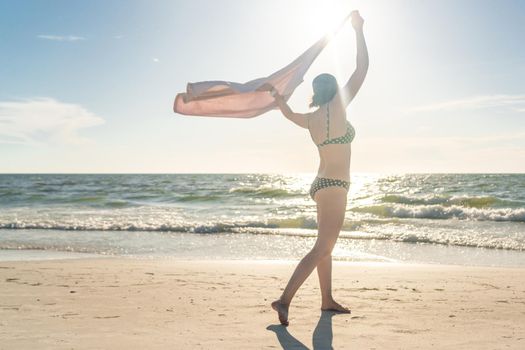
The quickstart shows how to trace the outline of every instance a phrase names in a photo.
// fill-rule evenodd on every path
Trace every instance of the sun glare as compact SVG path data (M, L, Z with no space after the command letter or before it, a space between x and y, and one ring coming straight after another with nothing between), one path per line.
M303 4L304 13L304 17L308 23L313 24L307 27L308 34L314 37L319 37L335 29L347 14L351 11L347 4L345 4L339 1L329 1L325 2L317 1L308 1Z
M345 84L355 68L355 35L350 18L340 27L343 20L354 10L358 10L365 21L365 37L374 39L373 46L375 54L386 56L383 52L388 45L379 41L383 39L388 30L385 26L398 16L399 6L393 3L381 4L358 0L348 1L333 0L321 1L308 0L302 3L303 18L301 20L301 25L304 29L305 36L312 42L328 33L333 33L339 29L313 64L305 77L305 81L310 81L318 74L325 72L333 74L337 79L340 85ZM302 90L306 90L306 96L311 95L310 86L301 88L297 91L301 94Z

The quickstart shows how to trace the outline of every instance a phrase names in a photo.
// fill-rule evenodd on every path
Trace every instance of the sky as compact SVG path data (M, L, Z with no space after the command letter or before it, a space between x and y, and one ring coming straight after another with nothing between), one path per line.
M318 166L318 153L306 130L298 127L275 110L251 119L215 118L177 115L172 110L174 95L185 90L187 82L218 80L244 82L269 75L288 64L353 10L358 9L365 20L364 29L370 57L370 69L360 92L347 109L347 117L357 130L352 146L351 172L401 173L406 172L482 172L486 173L525 172L525 1L391 0L383 1L293 0L194 0L190 1L104 0L78 1L0 0L0 173L314 173ZM323 72L334 74L342 86L355 68L355 34L349 21L318 57L288 103L295 112L308 112L312 78Z

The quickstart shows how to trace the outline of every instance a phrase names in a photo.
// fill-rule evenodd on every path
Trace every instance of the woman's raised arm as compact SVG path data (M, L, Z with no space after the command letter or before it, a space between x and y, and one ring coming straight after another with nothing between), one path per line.
M353 100L363 83L368 70L369 62L368 52L363 31L363 25L364 21L358 11L352 11L352 25L356 33L357 56L356 57L356 69L346 84L343 89L343 100L346 107Z

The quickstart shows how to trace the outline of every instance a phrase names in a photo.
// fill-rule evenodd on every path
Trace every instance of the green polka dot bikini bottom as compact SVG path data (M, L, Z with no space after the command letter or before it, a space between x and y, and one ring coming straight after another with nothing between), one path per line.
M350 182L338 179L324 178L320 177L316 177L311 186L310 191L310 195L313 200L314 196L317 191L323 188L336 186L337 187L342 187L346 189L347 191L349 190Z

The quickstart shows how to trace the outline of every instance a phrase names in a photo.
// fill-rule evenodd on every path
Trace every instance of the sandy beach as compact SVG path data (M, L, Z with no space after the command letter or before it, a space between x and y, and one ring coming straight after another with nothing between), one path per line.
M353 309L350 315L321 312L317 276L315 271L298 292L290 308L290 324L287 328L279 325L276 314L269 305L280 293L297 262L293 261L215 261L143 260L122 258L0 262L0 349L91 349L95 348L190 349L457 349L523 349L525 345L525 274L523 269L452 266L440 265L334 263L334 293L336 300Z

